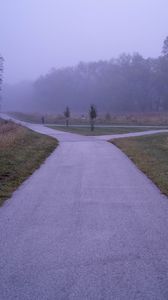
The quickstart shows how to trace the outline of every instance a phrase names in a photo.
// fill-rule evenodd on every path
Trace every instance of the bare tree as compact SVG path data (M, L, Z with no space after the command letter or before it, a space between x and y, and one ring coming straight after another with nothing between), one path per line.
M66 125L68 128L69 124L70 114L70 110L68 106L67 105L65 112L64 110L64 115L66 119Z
M95 106L93 105L90 106L89 115L90 119L91 131L94 131L95 120L97 116L97 111Z

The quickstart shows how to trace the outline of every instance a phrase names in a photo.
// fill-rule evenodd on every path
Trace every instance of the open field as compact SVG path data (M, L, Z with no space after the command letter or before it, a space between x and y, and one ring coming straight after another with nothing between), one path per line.
M113 127L103 126L96 126L94 131L91 131L89 126L71 126L67 127L63 126L59 126L49 125L51 126L47 126L50 128L67 132L85 135L88 136L110 135L113 134L122 134L126 133L137 132L153 130L154 128L152 127L142 127L144 126L136 127L125 127L121 127L117 126ZM155 130L160 129L160 127L156 127L155 126Z
M156 113L129 113L117 114L111 113L105 114L102 113L98 114L97 121L96 119L96 124L103 125L137 125L160 126L168 126L168 112L158 112ZM42 115L43 117L44 115L45 123L50 124L64 125L65 123L65 119L62 112L62 114L55 113L28 113L14 112L16 113L11 113L10 112L11 116L18 118L20 120L35 123L41 123L42 119ZM82 114L73 114L73 112L72 112L70 120L70 124L73 125L88 125L89 123L88 113Z
M168 133L163 133L165 134L160 134L148 136L136 137L120 139L113 140L112 143L119 147L123 152L127 154L130 159L159 187L162 193L168 195Z
M58 144L56 140L50 137L40 134L34 132L28 129L14 123L10 121L6 121L0 120L0 184L0 206L5 199L9 198L14 190L30 175L34 172L51 152L53 151Z

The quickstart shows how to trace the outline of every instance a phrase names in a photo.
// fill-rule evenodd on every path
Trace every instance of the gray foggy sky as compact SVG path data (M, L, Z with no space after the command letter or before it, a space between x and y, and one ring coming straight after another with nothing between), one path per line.
M0 53L5 57L5 81L12 83L27 79L34 79L40 75L47 72L53 67L59 67L76 64L80 61L93 61L101 59L109 59L117 56L124 51L128 53L139 52L146 57L150 56L155 57L160 54L164 38L168 35L167 19L168 13L168 0L0 0Z

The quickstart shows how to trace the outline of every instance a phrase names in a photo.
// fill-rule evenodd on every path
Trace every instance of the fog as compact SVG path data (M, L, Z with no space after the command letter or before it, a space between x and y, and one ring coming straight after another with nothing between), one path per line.
M15 83L26 80L33 80L37 78L42 74L46 74L52 67L59 68L59 67L76 65L79 61L90 62L88 61L107 60L116 57L123 52L130 53L139 52L145 57L155 57L159 56L164 38L167 36L167 20L168 4L167 0L79 0L1 0L0 7L0 52L3 56L5 60L5 66L4 79L5 83Z
M167 20L168 4L167 0L154 1L150 0L40 0L1 0L0 7L1 16L0 21L0 54L4 59L3 81L0 80L0 91L2 87L2 110L7 111L46 112L62 113L66 106L70 106L71 110L78 113L86 112L90 104L95 104L102 113L113 112L143 112L168 110L168 84L167 80L168 66L168 41ZM165 40L165 53L161 52Z

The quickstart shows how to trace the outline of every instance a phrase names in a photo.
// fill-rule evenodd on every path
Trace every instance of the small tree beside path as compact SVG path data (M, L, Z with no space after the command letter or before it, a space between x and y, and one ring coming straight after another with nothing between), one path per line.
M64 115L66 119L66 127L70 126L69 125L70 114L70 110L68 106L67 105L65 112L64 110Z
M97 111L95 106L93 105L91 105L90 108L89 113L90 121L91 131L94 131L95 124L95 120L97 116Z

